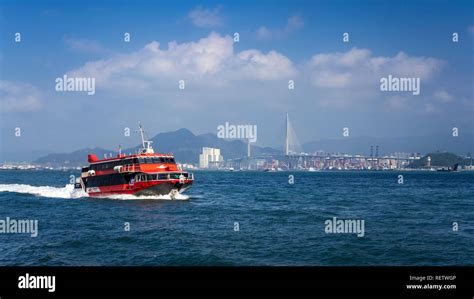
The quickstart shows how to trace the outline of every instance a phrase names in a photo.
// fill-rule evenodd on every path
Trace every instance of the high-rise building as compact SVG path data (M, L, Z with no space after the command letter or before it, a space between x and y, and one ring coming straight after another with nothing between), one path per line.
M204 147L202 149L202 154L200 154L199 159L199 167L202 168L211 168L218 167L220 163L224 161L223 157L220 153L220 149L216 148Z

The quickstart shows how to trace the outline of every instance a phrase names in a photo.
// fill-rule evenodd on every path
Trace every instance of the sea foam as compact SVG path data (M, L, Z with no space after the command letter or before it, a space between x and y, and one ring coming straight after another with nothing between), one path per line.
M89 196L83 190L79 190L75 189L73 184L69 184L64 187L40 186L33 186L25 184L0 184L0 192L13 192L17 193L30 194L43 197L56 198L79 198Z
M27 194L31 194L36 196L52 198L66 198L64 199L89 197L88 194L81 189L74 189L74 184L69 184L64 187L40 186L33 186L25 184L0 184L0 192L11 192ZM101 196L101 198L104 198L120 200L188 200L190 197L182 194L177 194L174 199L169 195L143 196L137 196L129 194L122 194L120 195L115 195Z

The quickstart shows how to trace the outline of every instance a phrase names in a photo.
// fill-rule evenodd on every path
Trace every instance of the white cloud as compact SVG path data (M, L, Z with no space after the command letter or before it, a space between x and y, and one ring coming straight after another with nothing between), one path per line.
M379 82L380 78L389 75L401 77L418 77L422 80L422 84L428 80L442 68L444 64L443 61L433 58L418 57L410 56L402 52L392 57L373 56L370 50L354 48L344 53L337 52L317 54L312 57L309 63L311 80L315 86L325 88L365 88L368 86L375 87Z
M406 108L407 104L407 98L399 96L391 96L386 99L386 104L391 108L397 109L401 109Z
M436 110L433 104L429 103L426 103L424 106L424 112L428 114L430 114L436 111Z
M262 40L267 40L272 38L273 34L274 33L264 26L262 26L258 28L256 33L257 37L257 39Z
M221 7L219 6L212 9L206 9L199 6L187 14L191 21L195 26L205 28L214 27L222 25L223 21L220 15Z
M332 88L341 88L349 85L351 81L352 76L351 73L339 73L327 70L323 70L319 72L318 72L316 76L313 76L313 82L316 86L320 86Z
M453 96L449 94L449 93L444 90L439 90L434 93L434 97L440 101L443 102L450 102L454 100Z
M239 65L237 72L239 77L246 78L253 78L261 80L276 80L294 75L296 71L293 68L292 62L286 57L275 51L270 51L269 53L265 54L257 50L249 50L238 53L237 57L237 62Z
M304 22L300 16L295 15L293 16L292 16L288 19L285 31L290 32L294 32L292 31L298 30L304 27Z
M293 14L287 21L285 28L281 29L270 29L264 26L259 27L256 32L256 36L258 40L264 40L279 39L284 38L294 32L303 28L304 27L304 23L303 19L299 16Z
M12 111L25 111L36 110L41 107L40 93L37 88L29 84L20 82L8 81L4 80L0 80L0 98L1 110L9 112Z
M295 64L286 56L276 51L263 52L256 49L249 49L238 52L234 49L233 37L212 33L196 41L178 43L174 41L169 43L164 47L156 41L151 42L135 52L119 55L110 55L106 58L89 62L78 68L67 73L71 76L96 78L96 87L98 91L105 91L114 96L123 95L127 97L138 94L144 99L158 99L174 103L177 98L191 106L204 105L203 100L212 102L225 100L229 103L237 101L261 101L262 107L277 106L289 100L285 94L287 80L294 79L297 86L295 94L304 95L301 101L313 103L320 106L347 109L369 103L399 109L406 107L422 109L432 98L417 97L392 93L384 93L380 91L380 78L388 75L408 77L420 77L423 91L431 90L429 86L445 63L435 58L411 56L401 52L392 56L374 56L370 50L354 48L345 52L316 53L307 63ZM186 85L185 96L176 95L179 80L185 80Z
M89 62L79 68L68 73L69 76L88 77L95 77L98 87L125 89L127 85L135 91L139 88L156 87L161 83L167 83L183 79L197 85L225 85L236 80L276 80L286 78L295 74L296 70L290 60L280 53L273 51L266 53L252 49L235 53L233 39L229 36L222 36L213 32L207 37L203 38L196 42L181 43L169 42L167 49L162 49L159 43L154 41L137 51L129 54L112 56L111 58ZM177 83L172 85L168 84L168 88L174 88Z
M334 66L339 67L354 67L361 64L365 63L370 59L371 53L368 49L360 49L354 48L346 53L342 53L336 52L337 53L320 54L314 55L311 60L311 65L317 67L330 67ZM376 65L380 64L379 59Z

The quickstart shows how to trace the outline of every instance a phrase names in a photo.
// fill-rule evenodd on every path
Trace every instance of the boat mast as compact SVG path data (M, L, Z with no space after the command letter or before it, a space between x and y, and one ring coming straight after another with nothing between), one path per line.
M145 143L144 134L144 130L140 122L139 123L139 131L141 135L142 145L143 149L145 149Z
M142 153L154 153L154 151L152 147L151 146L152 141L146 140L144 135L145 131L144 131L143 127L139 121L139 131L141 135L142 145Z

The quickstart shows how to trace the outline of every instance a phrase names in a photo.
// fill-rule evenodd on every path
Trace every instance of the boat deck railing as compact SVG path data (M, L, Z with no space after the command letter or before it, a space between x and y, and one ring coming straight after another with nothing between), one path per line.
M138 164L126 164L128 165L123 165L120 170L120 172L140 172L141 170L140 165Z
M137 182L153 181L162 180L181 180L185 181L194 180L194 176L193 173L183 172L169 172L165 173L155 173L141 174L137 174L135 177Z

